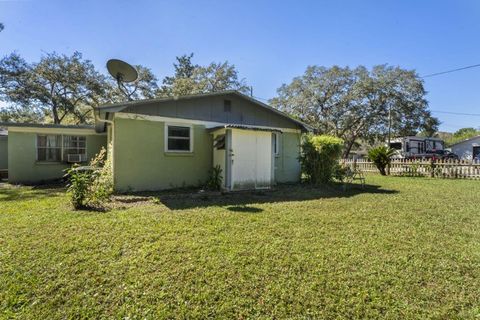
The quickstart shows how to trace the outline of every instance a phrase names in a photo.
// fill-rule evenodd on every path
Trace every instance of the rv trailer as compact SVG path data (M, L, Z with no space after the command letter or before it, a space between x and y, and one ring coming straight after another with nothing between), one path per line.
M396 138L391 140L390 144L390 148L396 150L396 154L394 158L412 159L413 158L430 158L434 157L443 158L445 153L444 146L444 141L438 138L428 137L406 136L408 137L402 137Z

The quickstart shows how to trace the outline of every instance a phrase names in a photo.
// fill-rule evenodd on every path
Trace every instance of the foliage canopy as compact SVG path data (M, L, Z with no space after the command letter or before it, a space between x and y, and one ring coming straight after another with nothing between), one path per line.
M11 103L10 107L3 111L2 116L3 120L24 121L24 116L29 120L39 120L45 118L56 124L64 122L83 123L87 122L93 106L106 102L107 89L105 77L96 71L91 61L83 59L81 52L76 52L70 56L51 53L42 57L39 63L29 63L17 54L13 53L0 60L0 99Z
M135 82L118 84L115 80L97 71L91 61L83 58L81 53L75 52L71 56L54 53L45 54L38 63L30 63L26 61L17 53L13 53L0 60L0 99L8 103L8 107L0 110L0 121L70 123L76 124L93 122L92 107L107 103L112 103L130 100L148 99L157 97L176 96L222 91L231 89L247 92L248 87L243 79L239 79L238 72L234 65L224 62L213 62L205 66L196 65L192 63L193 54L176 57L177 63L174 63L175 72L173 76L168 76L163 79L161 88L157 85L158 80L154 73L148 68L140 65L135 66L140 77Z
M450 138L446 140L446 145L450 145L472 138L476 136L480 136L480 130L473 128L462 128L453 133L453 134Z
M196 65L192 61L193 53L176 57L177 62L174 64L175 72L173 76L168 76L163 80L163 84L158 92L157 96L178 96L211 92L215 92L229 90L235 90L246 93L249 89L244 79L239 79L238 72L235 67L227 61L223 62L213 62L205 66Z
M423 82L415 72L385 65L378 65L369 70L362 66L354 68L336 66L329 68L318 66L309 66L303 75L293 79L290 84L284 84L277 90L278 96L270 101L272 105L300 119L316 128L320 133L332 135L342 138L345 142L344 156L348 154L358 140L368 141L383 140L386 136L388 129L388 116L391 109L392 125L392 131L394 135L415 135L418 130L426 130L432 133L437 129L439 121L431 115L425 98L426 92L423 86Z

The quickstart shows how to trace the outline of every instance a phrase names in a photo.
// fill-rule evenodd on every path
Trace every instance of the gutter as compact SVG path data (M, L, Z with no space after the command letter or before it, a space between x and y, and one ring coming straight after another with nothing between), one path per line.
M107 119L101 119L100 116L100 110L97 109L97 110L94 110L95 119L96 123L97 121L103 123L104 123L103 130L101 131L105 132L106 130L106 125L109 124L113 125L114 124L112 120L108 120L108 119L110 112L106 112L105 115L106 115L105 118ZM98 131L100 130L97 130L97 125L95 125L95 131L99 132ZM98 110L98 114L96 111Z

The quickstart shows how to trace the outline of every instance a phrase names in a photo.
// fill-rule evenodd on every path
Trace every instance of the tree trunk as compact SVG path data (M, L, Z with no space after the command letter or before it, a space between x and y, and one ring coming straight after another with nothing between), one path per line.
M380 173L382 176L386 176L387 174L387 173L384 167L380 167L379 169Z
M60 124L61 122L61 121L58 114L58 110L56 106L57 105L53 105L52 108L52 112L54 123L55 124Z
M347 158L349 153L350 153L351 150L355 141L355 139L352 139L351 141L347 143L343 154L343 158Z

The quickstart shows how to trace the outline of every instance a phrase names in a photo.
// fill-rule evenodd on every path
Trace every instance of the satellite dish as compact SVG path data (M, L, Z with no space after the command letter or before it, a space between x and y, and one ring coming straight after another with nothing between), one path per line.
M107 68L110 74L119 82L132 82L138 79L138 72L134 67L127 63L121 60L115 59L110 59L107 63Z

